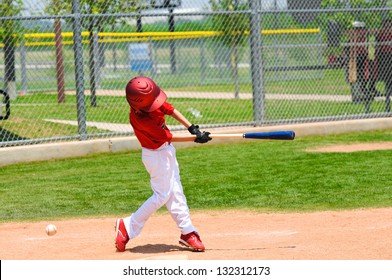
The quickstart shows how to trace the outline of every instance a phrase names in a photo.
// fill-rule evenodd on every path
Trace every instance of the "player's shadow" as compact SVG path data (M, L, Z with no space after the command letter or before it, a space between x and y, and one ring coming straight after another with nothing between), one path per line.
M212 251L257 251L273 249L272 247L256 247L254 248L219 248L209 249ZM293 249L297 247L295 246L278 246L280 247L276 247L276 249Z
M190 251L191 249L184 247L174 245L160 244L145 244L147 245L137 246L130 249L130 252L134 253L149 254L165 253L172 252Z
M192 249L180 246L175 245L161 244L145 244L147 245L137 246L130 249L129 248L129 252L134 253L149 254L153 254L173 252L187 252L192 251ZM242 248L244 249L238 248L214 248L206 249L206 251L252 251L265 250L270 249L266 247L262 247L260 248ZM284 246L282 247L278 247L276 248L283 249L293 249L297 247L295 246Z

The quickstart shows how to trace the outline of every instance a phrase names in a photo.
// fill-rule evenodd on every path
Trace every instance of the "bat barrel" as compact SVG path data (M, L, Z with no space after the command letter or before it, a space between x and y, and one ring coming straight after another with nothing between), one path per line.
M261 132L252 132L246 133L244 134L244 138L263 139L285 140L293 140L295 137L295 132L290 130L288 131L281 131Z
M215 133L210 134L210 138L229 139L245 138L254 139L263 139L284 140L293 140L295 137L295 132L293 131L272 131L270 132L251 132L245 133L223 134L213 134Z

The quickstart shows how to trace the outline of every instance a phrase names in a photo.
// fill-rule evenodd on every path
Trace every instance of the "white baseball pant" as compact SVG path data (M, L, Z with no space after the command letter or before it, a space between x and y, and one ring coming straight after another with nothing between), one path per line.
M150 175L150 179L151 187L154 193L150 198L146 200L138 210L129 217L123 220L130 238L134 238L139 235L150 216L160 208L165 205L179 228L182 234L187 234L197 230L191 222L189 210L180 179L179 168L176 156L176 150L172 144L166 143L159 148L154 150L142 148L142 160L146 169Z

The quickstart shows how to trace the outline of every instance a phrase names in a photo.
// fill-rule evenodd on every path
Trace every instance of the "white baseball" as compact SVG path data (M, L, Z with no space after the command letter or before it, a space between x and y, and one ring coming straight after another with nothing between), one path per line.
M56 234L57 230L56 226L52 224L50 224L46 226L46 231L47 235L52 236Z

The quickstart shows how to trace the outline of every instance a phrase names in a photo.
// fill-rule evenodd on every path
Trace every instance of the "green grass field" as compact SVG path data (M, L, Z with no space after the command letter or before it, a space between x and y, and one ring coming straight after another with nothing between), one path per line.
M317 137L298 137L293 141L255 141L225 144L207 144L189 148L182 148L177 150L183 184L191 210L218 209L250 209L266 212L279 212L331 210L378 207L392 207L392 181L391 166L392 150L345 153L324 153L306 152L305 149L317 146L350 143L392 141L392 130L386 130ZM0 218L1 222L67 218L76 217L122 215L135 211L151 194L148 175L142 163L140 149L135 151L96 155L78 158L18 164L1 167L0 194Z

